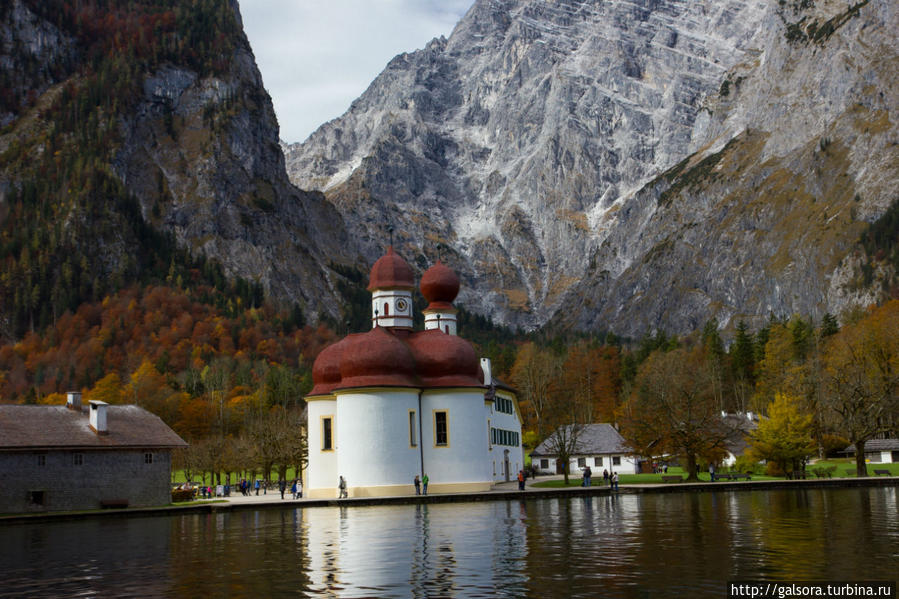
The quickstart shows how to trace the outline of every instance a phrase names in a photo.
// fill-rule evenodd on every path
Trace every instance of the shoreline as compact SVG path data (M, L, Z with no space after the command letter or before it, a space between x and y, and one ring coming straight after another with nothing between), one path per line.
M762 491L786 489L847 488L870 488L899 486L899 476L800 480L785 480L636 484L625 485L615 492L608 487L536 488L530 485L523 491L517 490L517 483L503 483L488 492L397 496L318 499L278 499L278 492L269 495L244 497L239 495L225 500L193 504L113 509L99 509L69 512L48 512L0 515L0 525L48 521L80 520L98 517L133 517L164 516L188 513L221 513L257 509L334 507L462 503L483 501L528 500L562 497L580 497L690 492L695 493L743 491Z

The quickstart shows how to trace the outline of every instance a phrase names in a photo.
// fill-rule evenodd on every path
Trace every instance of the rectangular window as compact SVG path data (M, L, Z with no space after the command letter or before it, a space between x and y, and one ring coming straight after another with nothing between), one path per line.
M332 428L332 417L323 417L321 420L321 427L322 449L324 451L329 451L333 449Z
M541 459L540 462L540 466L541 470L545 470L549 468L549 460L547 459Z
M577 463L578 467L582 468L586 467L586 458L577 458Z
M409 410L409 438L411 447L417 447L417 437L416 432L417 428L416 423L416 412L413 410Z
M73 465L78 466L83 465L83 454L79 453L75 453L77 454L73 454Z
M37 466L46 466L46 455L40 454L38 455L37 456Z
M602 457L598 457L594 458L594 463L595 467L602 467L603 465L603 461Z
M448 446L448 428L447 411L434 411L434 423L435 445L438 446Z
M153 462L153 454L151 453L145 453L144 456L144 463L147 464L152 464Z
M42 490L38 491L29 491L29 503L32 505L36 505L41 506L45 505L45 492Z
M612 458L612 464L616 466L621 464L621 460L620 456L615 456L613 457Z

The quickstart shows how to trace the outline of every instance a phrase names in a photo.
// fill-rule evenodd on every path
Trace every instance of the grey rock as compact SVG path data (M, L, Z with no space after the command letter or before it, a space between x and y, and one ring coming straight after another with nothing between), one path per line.
M343 116L322 126L301 144L284 145L290 179L300 187L322 191L344 217L361 252L371 261L382 251L387 227L393 225L397 244L410 260L429 264L439 253L463 274L462 304L504 323L532 327L545 324L637 334L657 328L686 333L714 315L724 326L735 317L762 320L773 314L838 312L850 299L831 288L863 225L877 218L895 197L897 177L895 139L896 3L874 1L854 7L830 0L809 3L750 0L705 2L597 0L476 2L448 39L435 39L425 49L396 57ZM788 33L814 24L805 40L788 40ZM702 160L717 156L716 171L705 172ZM813 34L836 24L828 36Z

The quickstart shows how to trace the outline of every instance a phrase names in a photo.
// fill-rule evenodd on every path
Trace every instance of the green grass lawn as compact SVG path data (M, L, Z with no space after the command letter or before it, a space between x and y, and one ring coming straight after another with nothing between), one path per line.
M172 470L172 483L182 483L188 481L183 470ZM286 475L286 480L291 483L296 477L294 468L288 468ZM231 484L236 486L242 475L238 473L232 474ZM268 479L275 484L278 480L278 472L273 470ZM192 482L203 482L201 474L194 472L192 475ZM257 478L263 479L262 474L256 474ZM207 478L206 484L211 484Z
M821 468L835 468L830 475L835 478L855 476L855 463L853 458L838 458L818 461L807 466L807 474L810 479L815 478L814 470ZM619 474L619 484L664 484L662 480L662 474ZM874 470L888 469L892 476L899 476L899 463L885 464L867 463L868 476L874 476ZM560 488L565 486L563 479L538 481L533 486L540 488ZM769 476L762 474L752 474L752 480L782 480L786 477ZM686 479L686 473L684 469L679 467L671 467L666 475L680 475ZM581 487L582 480L580 476L570 476L568 487ZM591 486L603 486L602 476L597 477L594 472ZM699 472L699 482L710 482L710 476L708 472ZM851 475L846 472L852 470Z
M623 474L619 473L619 484L663 484L662 478L663 474ZM564 487L564 480L559 479L557 480L550 480L533 483L535 487L557 488ZM685 479L687 475L683 468L677 467L670 467L666 476L675 476L680 475ZM581 486L582 480L579 476L570 476L568 487L576 487ZM784 478L752 474L752 480L778 480ZM597 477L594 472L591 482L591 486L603 486L603 481L602 476ZM699 478L700 482L710 482L710 476L708 472L699 472Z
M856 465L854 458L830 458L825 460L821 460L811 464L806 469L811 472L820 468L826 469L835 468L832 472L832 477L848 477L855 476ZM869 476L874 476L874 470L889 470L892 476L899 476L899 463L877 463L867 462L867 471ZM851 470L851 475L847 472Z

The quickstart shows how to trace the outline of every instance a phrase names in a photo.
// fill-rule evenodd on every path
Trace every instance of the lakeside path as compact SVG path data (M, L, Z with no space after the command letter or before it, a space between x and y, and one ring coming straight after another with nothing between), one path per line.
M281 500L279 491L243 496L238 494L216 501L200 501L188 504L155 507L90 510L74 512L53 512L0 515L0 524L69 520L99 517L118 517L172 515L180 513L219 513L249 509L334 507L449 503L502 500L521 500L577 496L585 497L655 493L665 493L739 491L757 491L781 489L885 487L899 486L899 477L875 477L798 480L782 480L641 484L621 485L619 490L612 492L608 486L553 488L534 487L533 484L561 478L561 476L546 476L528 480L524 491L518 491L517 481L496 484L490 491L477 493L458 493L372 497L354 497L343 499L334 498L330 499L292 499L288 491Z

